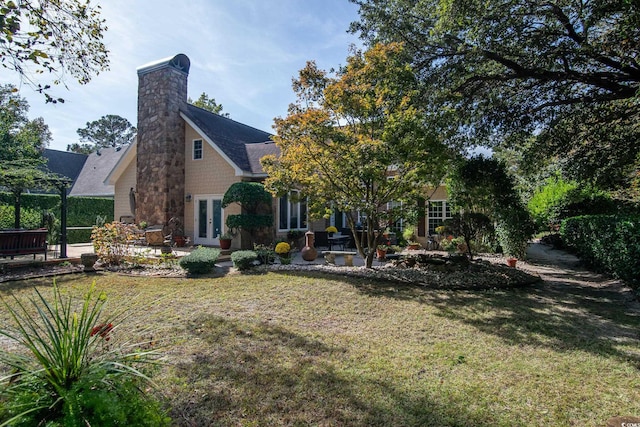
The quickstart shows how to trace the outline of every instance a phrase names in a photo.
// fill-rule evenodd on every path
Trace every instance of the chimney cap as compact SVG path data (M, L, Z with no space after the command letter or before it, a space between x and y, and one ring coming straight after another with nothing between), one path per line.
M189 58L183 54L177 54L177 55L152 62L144 65L137 68L137 74L141 75L165 68L173 68L178 70L188 75L189 74L190 62Z

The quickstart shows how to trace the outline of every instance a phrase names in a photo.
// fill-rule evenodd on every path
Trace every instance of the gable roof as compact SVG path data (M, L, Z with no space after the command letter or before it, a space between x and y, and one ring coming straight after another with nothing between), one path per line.
M97 152L91 153L87 158L83 168L70 193L71 196L114 197L114 186L109 184L105 183L107 177L126 151L126 150L120 147L114 148L102 148Z
M264 173L258 159L267 154L278 154L279 150L270 138L270 134L247 125L240 123L228 118L188 104L181 112L182 117L204 137L210 145L220 153L236 170L236 175L242 175L246 173L262 175Z
M46 168L50 171L68 178L72 181L71 187L75 183L88 157L86 154L82 154L71 152L48 149L44 149L43 156L46 160Z
M85 154L49 149L44 149L43 156L46 160L46 166L50 171L69 178L75 180L78 176L88 156Z
M261 165L260 160L264 156L272 154L278 157L280 153L280 149L276 145L274 142L264 142L266 143L246 144L245 143L245 147L250 166L250 169L253 174L266 174L263 170Z

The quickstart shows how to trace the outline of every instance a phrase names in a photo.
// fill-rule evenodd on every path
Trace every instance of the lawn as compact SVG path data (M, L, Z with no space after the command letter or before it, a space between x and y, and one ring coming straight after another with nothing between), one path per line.
M568 287L562 289L541 284L512 290L490 291L440 291L311 273L266 273L192 279L164 279L124 276L106 273L94 276L98 287L107 291L110 307L130 307L131 315L116 331L120 336L140 336L166 353L166 363L154 378L177 426L229 425L494 426L596 426L617 415L640 415L640 351L639 334L640 318L612 293ZM0 295L32 296L31 286L51 287L51 278L0 285ZM57 283L66 292L82 295L92 280L82 275L58 277ZM1 313L0 320L6 322L6 313Z

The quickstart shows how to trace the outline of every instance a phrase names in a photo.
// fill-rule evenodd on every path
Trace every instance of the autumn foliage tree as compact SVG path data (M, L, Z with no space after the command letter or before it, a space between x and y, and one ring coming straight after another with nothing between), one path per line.
M345 212L350 229L355 232L358 212L363 219L364 242L356 239L357 250L366 260L366 266L371 268L380 232L387 226L386 207L390 201L416 202L425 183L438 183L443 176L448 152L425 124L425 113L419 100L419 87L402 45L398 43L376 45L366 52L356 51L347 60L347 64L331 76L310 61L293 82L293 87L298 101L290 106L287 118L277 118L274 125L278 135L273 138L281 150L280 158L272 156L262 159L263 166L268 175L265 185L275 195L281 195L292 189L300 190L301 195L309 199L309 212L312 217L327 215L333 210Z

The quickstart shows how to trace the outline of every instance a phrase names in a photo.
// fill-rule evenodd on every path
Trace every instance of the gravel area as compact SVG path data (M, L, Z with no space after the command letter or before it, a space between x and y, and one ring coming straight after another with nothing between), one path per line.
M439 289L484 289L518 287L531 284L541 280L535 273L507 267L502 257L488 255L472 262L451 266L445 269L440 266L430 266L426 268L417 268L397 267L391 262L369 269L362 267L350 267L326 264L313 264L303 263L287 265L274 264L267 267L257 267L254 272L279 271L307 272L331 274L360 278L382 280L395 283L419 285ZM47 265L9 269L1 275L0 282L14 281L39 277L50 277L63 274L82 273L83 266L66 263L59 265ZM188 273L176 265L165 265L161 264L131 267L109 267L101 268L98 264L98 269L134 276L177 278L188 278ZM230 265L230 262L224 262L208 278L236 272Z

